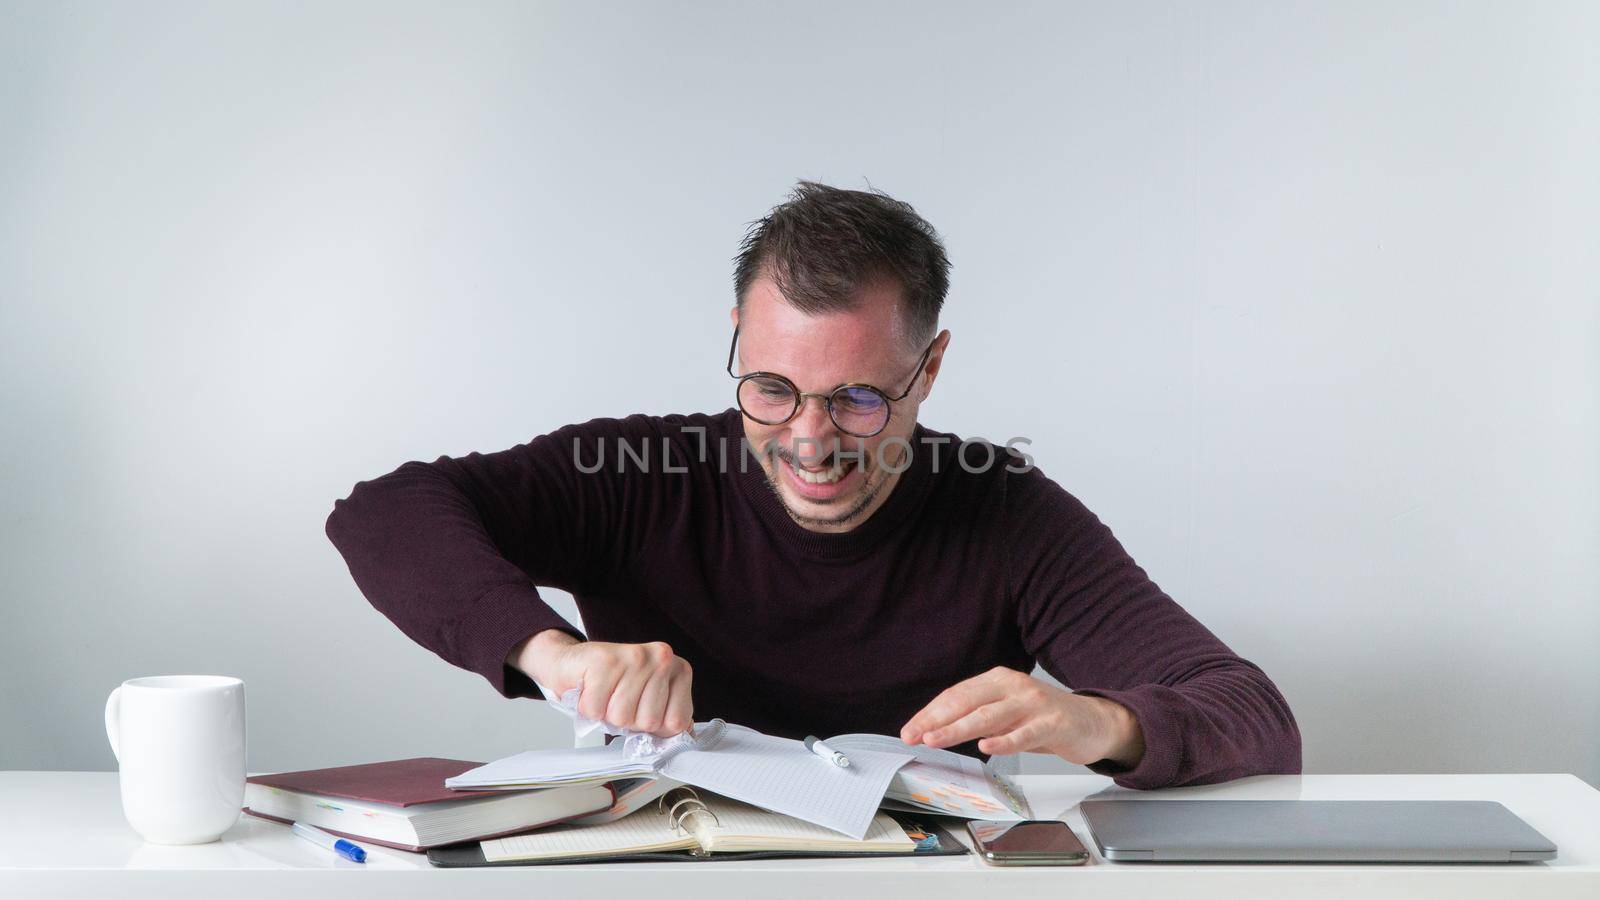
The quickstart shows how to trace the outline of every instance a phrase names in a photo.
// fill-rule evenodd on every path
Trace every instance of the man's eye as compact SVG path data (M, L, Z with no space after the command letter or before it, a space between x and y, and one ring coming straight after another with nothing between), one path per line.
M871 391L855 389L839 392L835 397L835 405L840 409L851 412L869 412L878 409L882 404L881 399Z

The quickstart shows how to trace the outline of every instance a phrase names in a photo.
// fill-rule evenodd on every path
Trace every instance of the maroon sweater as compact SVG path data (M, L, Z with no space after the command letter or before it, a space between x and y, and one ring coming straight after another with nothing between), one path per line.
M719 414L591 420L500 452L405 464L337 501L325 528L367 599L412 639L455 665L481 674L505 697L537 697L532 680L504 663L513 645L544 628L577 632L539 597L537 584L572 592L591 638L619 642L665 641L692 666L696 718L717 716L775 734L896 733L911 716L944 689L999 664L1028 672L1035 662L1079 693L1110 698L1133 711L1146 738L1144 759L1131 770L1103 761L1090 767L1129 787L1148 788L1300 771L1300 737L1288 704L1261 669L1236 655L1153 583L1094 514L1044 475L1003 452L985 471L970 473L955 460L959 439L917 426L913 463L874 516L848 534L812 533L790 520L753 457L739 466L743 419L732 409ZM648 457L648 469L618 451L618 440ZM969 447L968 466L980 469L985 453ZM604 444L604 467L592 469Z

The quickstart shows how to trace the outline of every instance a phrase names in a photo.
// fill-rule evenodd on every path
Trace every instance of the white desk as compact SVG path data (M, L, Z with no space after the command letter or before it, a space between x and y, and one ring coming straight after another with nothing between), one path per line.
M1600 897L1600 792L1571 775L1379 775L1263 776L1221 785L1143 793L1122 791L1098 776L1024 776L1020 781L1040 818L1063 818L1093 848L1076 803L1091 794L1148 797L1247 799L1487 799L1501 802L1559 845L1559 858L1553 862L1494 865L1200 865L1108 863L1097 857L1081 868L989 868L975 857L871 860L780 860L716 863L650 863L445 870L430 867L423 856L371 845L368 864L352 864L292 835L284 826L244 815L218 843L184 847L144 844L122 818L116 773L0 771L0 897L219 897L228 900L378 896L386 898L575 898L634 896L656 900L820 898L942 898L1014 900L1031 897L1236 898L1243 896L1516 898Z

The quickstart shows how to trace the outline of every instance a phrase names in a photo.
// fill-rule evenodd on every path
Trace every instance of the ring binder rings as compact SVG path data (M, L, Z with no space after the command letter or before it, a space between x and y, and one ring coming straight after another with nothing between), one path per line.
M674 794L681 794L665 812L675 830L687 831L683 823L692 815L709 815L714 824L721 826L721 821L715 811L710 809L692 788L678 788L658 800L658 809L660 809L666 800ZM679 808L684 808L680 814Z
M673 831L694 837L698 845L687 848L690 853L697 856L710 855L704 847L704 829L693 829L685 823L693 816L709 816L711 823L717 827L721 827L721 820L714 811L710 809L692 787L677 788L657 800L658 811L663 811L664 804L671 797L677 794L677 798L669 809L664 810Z

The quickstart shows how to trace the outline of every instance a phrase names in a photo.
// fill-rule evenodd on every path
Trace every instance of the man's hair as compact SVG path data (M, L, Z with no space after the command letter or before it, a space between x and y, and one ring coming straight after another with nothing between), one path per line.
M881 192L840 189L810 181L799 181L788 200L751 225L735 258L736 301L742 309L749 286L764 273L769 274L786 300L798 310L813 315L853 309L858 303L857 292L887 277L898 281L903 291L907 340L924 344L936 333L938 316L948 289L950 264L937 231L910 206Z

